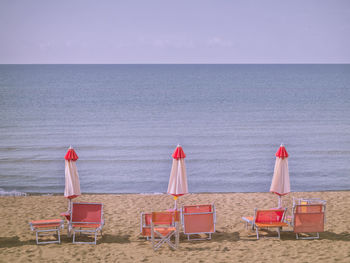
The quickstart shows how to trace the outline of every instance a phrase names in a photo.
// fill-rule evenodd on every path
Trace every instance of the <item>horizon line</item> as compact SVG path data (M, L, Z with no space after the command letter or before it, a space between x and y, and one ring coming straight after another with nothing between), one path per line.
M333 63L0 63L0 65L350 65L350 62L345 63L341 62L339 63L335 63L331 62Z

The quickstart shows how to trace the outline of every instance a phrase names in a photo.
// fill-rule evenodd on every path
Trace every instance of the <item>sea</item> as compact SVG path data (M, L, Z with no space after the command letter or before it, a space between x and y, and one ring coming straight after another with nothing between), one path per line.
M71 145L79 156L77 163L82 193L166 193L172 162L172 154L178 144L182 146L185 153L189 193L214 192L269 192L278 147L283 143L287 149L292 192L310 191L350 190L350 65L293 65L223 65L217 64L163 65L0 65L0 195L45 194L63 194L65 181L64 156Z

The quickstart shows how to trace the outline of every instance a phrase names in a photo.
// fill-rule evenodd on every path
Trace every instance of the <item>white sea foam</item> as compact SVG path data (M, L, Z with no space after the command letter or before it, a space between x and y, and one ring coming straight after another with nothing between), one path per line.
M162 195L166 193L157 192L154 192L152 193L139 193L139 195Z
M0 188L0 196L27 196L27 194L23 192L20 192L15 190L11 191L6 191Z

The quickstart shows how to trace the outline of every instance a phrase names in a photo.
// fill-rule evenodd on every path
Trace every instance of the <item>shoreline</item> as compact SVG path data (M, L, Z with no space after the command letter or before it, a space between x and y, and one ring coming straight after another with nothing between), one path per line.
M0 193L0 197L17 196L61 196L64 194L62 193L45 193L29 192L30 193L19 192L15 191L13 195L11 190L10 192L5 192L5 194ZM165 192L164 193L158 192L156 193L82 193L82 196L87 195L152 195L170 195ZM272 193L270 192L191 192L185 195L204 194L255 194L259 194ZM328 190L306 191L293 191L283 196L287 196L294 193L296 194L301 193L313 193L334 192L346 192L350 191L350 189L344 190L345 189L341 190Z

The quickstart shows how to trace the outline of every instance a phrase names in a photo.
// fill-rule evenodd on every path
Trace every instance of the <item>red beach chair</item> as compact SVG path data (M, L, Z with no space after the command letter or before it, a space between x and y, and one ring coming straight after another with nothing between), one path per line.
M216 217L216 213L214 204L208 205L198 205L182 206L182 222L184 234L187 235L188 240L202 240L211 239L211 234L216 232L215 231ZM194 235L195 234L208 234L208 238L202 238L190 239L190 235Z
M51 220L42 220L32 221L29 223L31 228L31 230L36 232L36 243L39 244L60 243L60 229L64 229L64 221L62 220L57 219L53 219ZM44 236L51 235L50 232L58 233L57 234L57 240L49 241L39 241L39 237Z
M141 220L140 227L141 225L140 231L142 236L147 238L148 241L151 237L151 227L152 217L152 213L148 213L142 212L141 215Z
M102 236L102 228L104 224L103 215L103 205L100 203L72 203L72 209L70 217L69 227L73 233L73 243L96 244L97 234L100 230ZM87 234L89 235L94 234L94 242L76 242L76 232L83 234Z
M306 205L295 205L293 208L293 229L296 234L296 239L319 239L319 232L324 232L325 214L325 204L308 204ZM300 237L298 235L302 233L316 233L316 236Z
M178 210L173 212L152 212L151 223L151 236L152 246L155 251L165 243L167 243L172 249L177 249L179 242L179 214ZM176 241L172 242L171 239L174 235Z
M288 225L284 220L287 208L283 209L277 209L261 210L255 209L255 214L253 218L249 217L243 217L242 219L248 223L252 223L252 229L256 228L256 231L257 239L259 239L259 229L270 228L277 228L278 238L280 238L280 231L282 227L287 227Z

